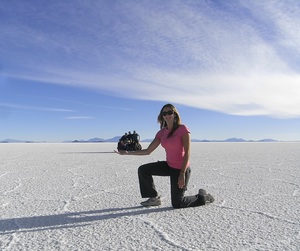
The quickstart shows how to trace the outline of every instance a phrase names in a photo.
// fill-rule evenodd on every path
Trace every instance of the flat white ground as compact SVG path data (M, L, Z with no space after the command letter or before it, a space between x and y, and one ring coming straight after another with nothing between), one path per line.
M195 208L175 209L171 208L169 182L168 177L155 177L156 186L163 198L163 205L159 207L145 208L140 206L141 199L139 192L137 173L138 166L144 163L165 159L164 149L158 148L151 156L121 156L113 153L116 143L97 143L59 144L48 144L0 144L0 250L40 250L176 250L300 250L300 143L192 143L191 165L192 174L187 195L196 194L199 188L203 188L215 196L216 200L213 204Z

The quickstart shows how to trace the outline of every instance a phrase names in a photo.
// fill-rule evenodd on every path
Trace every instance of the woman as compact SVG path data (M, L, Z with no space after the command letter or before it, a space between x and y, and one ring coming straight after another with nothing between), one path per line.
M154 140L150 144L147 149L145 149L133 152L122 151L116 152L122 155L149 155L161 144L166 152L166 161L160 161L143 165L139 167L138 172L139 182L142 198L150 198L140 204L144 206L157 206L161 205L161 200L155 188L152 176L170 176L172 206L175 208L179 208L194 207L204 205L207 203L211 203L215 200L211 195L206 193L204 189L200 189L197 195L193 196L184 196L185 191L186 191L191 172L190 167L190 134L189 130L185 125L181 124L181 120L177 109L171 104L165 104L162 108L158 116L158 121L160 124L160 129L157 133Z

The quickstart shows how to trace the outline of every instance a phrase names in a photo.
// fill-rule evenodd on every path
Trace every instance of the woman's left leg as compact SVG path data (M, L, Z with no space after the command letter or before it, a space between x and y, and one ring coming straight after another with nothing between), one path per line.
M190 168L187 169L185 175L185 185L183 189L179 188L178 183L178 179L180 174L180 170L172 168L171 168L170 172L171 192L171 198L172 206L175 208L179 208L194 207L204 205L201 200L198 199L198 195L190 196L184 196L189 180L191 172Z
M166 161L159 161L157 162L150 163L142 165L138 169L138 174L140 189L141 194L142 198L153 197L159 196L158 195L158 194L155 187L153 177L151 176L169 176L169 166L168 166Z

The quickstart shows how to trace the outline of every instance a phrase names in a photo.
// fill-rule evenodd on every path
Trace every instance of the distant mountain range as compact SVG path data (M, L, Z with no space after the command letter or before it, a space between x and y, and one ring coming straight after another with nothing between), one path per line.
M86 143L84 142L88 143L92 143L107 142L118 142L121 137L122 136L115 136L115 137L107 139L99 138L94 138L87 140L82 140L84 139L78 140L68 141L64 141L64 143Z
M204 140L206 139L202 140L193 139L190 141L195 142L278 142L277 140L271 139L252 140L246 140L242 138L227 138L229 139L221 140Z
M190 140L193 142L278 142L277 140L271 139L251 140L247 140L240 138L227 138L229 139L221 140L209 140L203 139L204 140L195 139ZM122 136L115 136L115 137L107 139L99 138L94 138L87 140L82 140L84 139L79 140L75 140L63 141L63 143L92 143L111 142L118 142L121 137ZM46 141L41 142L29 141L20 140L10 139L4 139L6 140L1 140L0 143L46 143ZM153 140L151 139L145 139L140 142L150 142Z
M0 143L34 143L34 141L28 141L22 140L8 139L4 139L6 140L1 140Z

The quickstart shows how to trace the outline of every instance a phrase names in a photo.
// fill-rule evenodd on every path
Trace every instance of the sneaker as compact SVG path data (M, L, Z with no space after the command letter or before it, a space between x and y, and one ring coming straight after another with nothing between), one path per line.
M207 203L212 203L214 202L214 198L211 194L207 194L207 192L203 189L199 189L198 193L199 197L199 200L201 197L202 202L204 197L204 201L205 205Z
M204 197L207 193L206 192L204 189L199 189L198 194L199 195Z
M207 194L206 193L205 198L206 203L213 203L214 202L214 198L211 194Z
M157 206L161 205L161 201L160 196L156 196L158 197L154 197L150 198L147 200L143 202L141 202L141 205L145 207L153 206Z

